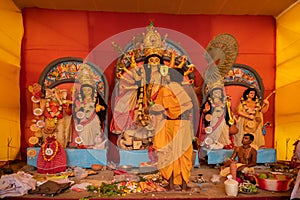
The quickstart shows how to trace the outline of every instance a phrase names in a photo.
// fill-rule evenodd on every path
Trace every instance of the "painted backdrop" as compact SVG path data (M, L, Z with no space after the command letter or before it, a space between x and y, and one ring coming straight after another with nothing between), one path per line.
M95 47L108 38L121 32L136 28L145 28L152 21L155 27L159 27L171 29L187 35L205 48L211 39L215 36L221 33L228 33L233 35L237 40L239 44L239 54L236 61L238 63L249 65L259 73L263 80L266 96L274 90L275 86L275 42L276 32L275 19L270 16L231 16L185 15L113 13L101 12L77 11L61 11L34 8L22 10L24 25L24 35L22 47L21 94L21 108L22 152L26 152L27 140L32 134L29 129L32 117L30 94L27 89L28 86L37 81L44 68L52 61L61 57L78 57L85 58ZM114 81L112 74L114 73L114 63L109 63L108 66L100 66L105 68L104 73L106 74L111 89L113 89ZM273 148L274 142L274 126L267 128L266 145ZM274 124L274 96L270 100L271 105L269 110L265 115L265 120ZM109 53L111 49L104 50L99 55ZM235 96L234 91L230 91L230 95ZM195 52L187 52L192 55Z

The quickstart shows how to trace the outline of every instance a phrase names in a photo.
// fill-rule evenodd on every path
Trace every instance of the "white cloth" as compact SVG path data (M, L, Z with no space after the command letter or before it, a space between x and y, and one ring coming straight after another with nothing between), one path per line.
M294 187L291 194L291 198L290 198L291 200L297 198L299 199L300 197L300 171L299 169L298 173L295 183Z
M30 189L35 190L36 186L36 180L32 178L33 177L29 174L28 174L21 171L20 172L8 175L5 175L1 176L0 183L0 198L2 198L12 196L22 196L26 194L27 194Z

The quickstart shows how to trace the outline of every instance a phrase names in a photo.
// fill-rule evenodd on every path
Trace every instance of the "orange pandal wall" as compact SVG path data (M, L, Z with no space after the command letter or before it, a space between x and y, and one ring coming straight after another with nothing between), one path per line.
M187 15L155 14L143 14L100 12L76 11L61 11L32 8L32 9L22 9L25 32L22 48L21 95L22 108L21 119L23 152L26 152L27 140L32 134L29 128L32 117L32 109L30 99L30 94L27 89L28 86L37 81L44 68L52 61L61 57L80 57L84 58L99 44L112 36L121 32L136 28L145 28L152 21L155 27L160 27L174 30L187 35L205 48L211 39L215 36L221 33L230 33L236 38L239 44L239 54L237 59L237 63L245 64L254 68L262 77L265 88L265 96L274 89L275 71L275 22L272 16L231 16ZM111 92L114 86L114 62L107 66L100 66L105 68L104 72L107 77ZM274 124L274 113L273 98L271 98L271 108L265 116L265 120ZM273 148L273 127L269 127L267 131L266 140L266 145ZM188 51L189 56L196 59L198 55L192 51ZM202 79L201 77L196 77L196 85L198 86ZM177 38L175 42L181 43ZM204 69L205 65L199 68Z

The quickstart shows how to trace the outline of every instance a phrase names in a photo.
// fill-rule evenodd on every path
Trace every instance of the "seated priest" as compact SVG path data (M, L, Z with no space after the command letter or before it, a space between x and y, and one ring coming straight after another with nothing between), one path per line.
M242 139L242 146L235 148L231 158L223 163L224 164L221 168L220 176L227 176L229 173L233 175L236 174L240 175L248 173L254 173L254 168L252 167L256 166L257 158L257 151L255 148L251 147L251 144L254 140L254 135L253 135L249 133L245 133ZM236 157L238 158L237 163L236 162Z

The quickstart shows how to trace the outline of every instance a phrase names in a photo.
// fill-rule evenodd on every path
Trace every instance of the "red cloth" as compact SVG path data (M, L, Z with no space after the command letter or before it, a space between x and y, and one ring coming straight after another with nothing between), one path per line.
M47 147L43 149L44 148L41 148L38 155L37 164L37 171L38 173L47 174L52 174L62 172L66 170L66 162L67 164L66 154L64 150L61 145L57 142L57 143L55 138L47 138L48 145L47 146L53 150L53 153L55 153L56 143L57 145L58 145L58 150L54 158L48 161L44 159L43 154L44 149L48 148ZM45 156L48 160L51 156L49 156L45 155Z

